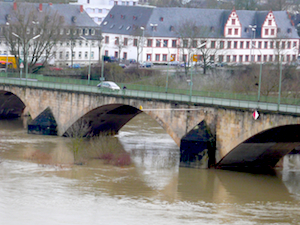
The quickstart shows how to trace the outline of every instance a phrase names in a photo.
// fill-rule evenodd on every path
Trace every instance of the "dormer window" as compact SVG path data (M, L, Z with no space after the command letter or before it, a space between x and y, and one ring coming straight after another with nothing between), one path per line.
M210 32L214 32L215 30L215 29L212 25L210 28Z
M243 30L247 33L249 33L249 28L247 27Z
M122 29L123 27L123 25L119 26L119 29Z
M66 29L66 34L69 35L70 33L70 29Z
M133 20L137 20L137 17L135 16L133 16Z
M277 28L277 33L280 33L281 31L281 29L279 28Z
M91 35L95 35L95 29L91 29Z
M161 16L159 20L162 21L165 19L162 17Z
M82 29L78 29L78 34L81 35L83 34L83 30Z
M130 26L129 26L125 29L128 30L132 27Z
M172 33L175 29L174 28L174 26L170 26L170 30Z
M106 20L103 24L104 26L107 25L108 22Z
M290 29L289 27L287 30L287 33L291 33L292 31L291 27Z
M114 26L114 25L113 23L110 27L111 30Z
M236 24L236 20L234 19L232 19L232 25L235 25Z
M110 18L114 18L114 15L110 14Z
M121 15L121 19L125 19L125 15Z
M84 31L85 31L84 35L88 35L89 33L89 29L85 28Z

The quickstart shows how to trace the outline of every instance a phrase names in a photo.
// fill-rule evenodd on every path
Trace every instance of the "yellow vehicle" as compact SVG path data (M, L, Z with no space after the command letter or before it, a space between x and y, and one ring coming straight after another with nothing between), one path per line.
M7 63L8 68L13 69L17 69L17 62L18 58L16 59L14 55L0 55L0 61L2 65Z

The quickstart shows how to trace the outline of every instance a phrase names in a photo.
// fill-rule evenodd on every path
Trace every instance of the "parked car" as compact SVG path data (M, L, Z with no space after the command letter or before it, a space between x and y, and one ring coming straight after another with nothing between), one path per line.
M70 65L69 68L73 68L77 69L81 67L80 64L72 64L74 65Z
M136 63L136 60L134 59L128 59L129 61L129 63Z
M123 69L127 67L126 64L120 63L119 66L121 66Z
M145 68L150 68L154 65L153 64L152 62L143 62L140 66L140 67Z
M171 66L179 66L180 64L180 62L178 61L170 61L169 64Z
M115 83L111 81L104 81L100 83L96 86L98 87L102 89L102 90L115 91L119 91L120 89L120 87Z

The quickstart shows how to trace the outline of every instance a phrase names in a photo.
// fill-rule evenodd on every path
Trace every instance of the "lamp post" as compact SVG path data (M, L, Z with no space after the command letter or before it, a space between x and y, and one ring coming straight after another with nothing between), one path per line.
M103 82L104 80L104 54L103 56L104 47L102 47L102 61L101 72L101 76L100 81Z
M144 27L140 27L140 28L142 31L142 44L141 57L141 62L143 62L143 55L144 41L144 32L145 28Z
M279 87L278 96L278 100L277 111L279 111L281 98L281 87L282 73L282 64L283 56L281 56L280 63L280 68L279 83Z
M6 40L7 51L6 64L6 72L7 74L8 66L8 56L9 48L8 43ZM10 25L7 21L6 24L8 27Z
M12 32L12 36L13 35L20 39L22 43L23 47L25 45L25 53L24 56L25 59L24 59L26 63L25 66L26 69L24 70L26 71L25 74L26 81L27 83L28 67L28 63L27 59L28 55L28 50L29 44L31 40L34 40L41 36L40 34L39 34L28 40L28 42L26 44L24 42L24 40L18 35Z
M154 29L157 29L155 28L159 25L158 24L154 24L150 23L150 25L152 29L152 57L153 55L153 49L154 47L153 48L154 44ZM154 61L152 58L151 61Z
M262 66L263 56L261 51L259 50L261 49L259 49L254 46L251 47L253 47L259 51L261 56L260 69L259 76L258 91L258 103L260 100L261 84L262 74Z
M88 41L85 37L81 36L79 37L85 40L85 41L89 43L89 48L90 46L89 51L89 62L88 77L88 85L90 85L90 77L91 65L90 60L91 62L91 45L90 41Z
M253 48L252 38L253 37L252 34L253 31L254 33L254 40L255 38L256 27L258 26L254 25L249 25L249 29L250 28L252 32L251 31L251 41L250 56L250 62L254 61L252 59L252 46Z

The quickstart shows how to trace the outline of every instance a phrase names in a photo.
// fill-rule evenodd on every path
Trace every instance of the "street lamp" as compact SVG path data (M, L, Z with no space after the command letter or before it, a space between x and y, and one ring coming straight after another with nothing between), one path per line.
M102 47L102 61L101 72L101 76L100 81L103 82L104 80L104 54L103 56L104 47Z
M7 47L7 51L6 64L6 72L7 74L8 66L8 55L9 49L8 42L6 42ZM8 27L10 25L7 21L6 24Z
M259 51L260 53L261 57L260 70L259 76L258 91L258 103L260 100L260 96L261 86L262 72L262 66L263 56L261 51L259 50L261 49L259 49L254 46L251 47L253 47Z
M151 61L155 61L152 59L154 58L153 53L154 39L154 29L157 29L155 28L159 25L158 24L154 24L150 23L150 25L152 29L152 54L153 58L151 58Z
M254 40L255 38L256 27L258 26L254 25L249 25L249 29L250 28L252 32L251 31L251 41L250 56L250 62L254 61L252 59L252 49L253 45L252 40L252 33L253 31L254 33Z
M79 37L85 40L85 41L89 43L90 48L89 53L89 62L88 77L88 86L90 83L90 78L91 64L90 62L91 58L91 45L90 41L88 41L85 37L81 36Z
M143 62L143 55L144 41L144 32L145 28L144 27L140 27L140 28L142 31L142 45L141 58L141 62Z
M25 53L24 57L25 59L23 60L27 60L24 62L26 62L25 67L26 67L25 71L26 71L25 75L26 81L27 82L28 66L27 58L28 56L27 57L28 53L28 47L31 40L34 40L41 36L40 34L39 34L28 40L28 43L27 41L26 46L23 39L18 35L12 32L12 36L13 35L20 39L22 43L23 47L25 44Z

